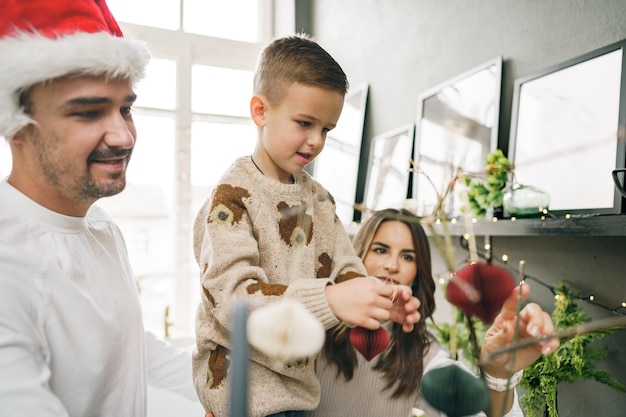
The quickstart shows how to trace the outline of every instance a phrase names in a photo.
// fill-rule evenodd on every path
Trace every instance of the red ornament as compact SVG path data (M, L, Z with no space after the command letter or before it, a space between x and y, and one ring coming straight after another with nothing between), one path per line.
M380 327L376 330L371 330L361 327L355 327L350 330L350 340L355 349L361 353L368 362L377 355L385 350L390 342L390 337L387 331L382 327Z
M510 272L505 268L489 263L469 263L459 270L446 286L446 294L448 301L463 311L466 315L478 317L484 324L491 324L501 309L504 302L511 294L516 286L516 282Z

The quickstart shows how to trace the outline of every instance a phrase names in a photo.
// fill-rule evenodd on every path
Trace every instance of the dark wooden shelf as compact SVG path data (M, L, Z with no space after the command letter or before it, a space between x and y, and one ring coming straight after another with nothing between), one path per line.
M474 233L478 236L626 236L626 215L585 215L557 218L533 219L507 219L481 220L473 224ZM448 228L451 235L460 236L468 232L462 220L455 223L448 222ZM442 225L436 225L437 232L442 234Z

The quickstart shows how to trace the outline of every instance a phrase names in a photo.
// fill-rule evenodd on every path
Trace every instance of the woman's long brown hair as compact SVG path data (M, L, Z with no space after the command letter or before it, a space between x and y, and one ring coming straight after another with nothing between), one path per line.
M418 310L421 316L420 322L416 324L413 331L409 333L403 332L400 324L393 322L390 345L381 355L373 369L382 372L386 382L385 389L391 389L395 386L392 396L393 398L410 395L419 389L424 366L423 362L430 345L430 341L426 326L426 320L432 317L435 309L435 301L434 292L436 287L433 278L429 243L419 218L407 210L386 209L375 212L363 222L353 241L357 255L364 259L376 232L385 221L401 221L410 228L416 253L417 272L412 284L412 294L422 302ZM337 375L343 374L347 381L352 379L357 362L356 352L349 340L349 329L343 323L328 330L322 354L324 355L328 362L337 366Z

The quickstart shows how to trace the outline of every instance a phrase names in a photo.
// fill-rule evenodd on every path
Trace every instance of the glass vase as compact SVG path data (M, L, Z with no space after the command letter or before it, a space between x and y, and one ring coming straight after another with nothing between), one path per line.
M550 202L550 197L548 193L533 186L521 184L514 184L505 190L503 197L503 206L505 216L523 218L539 217L547 212Z

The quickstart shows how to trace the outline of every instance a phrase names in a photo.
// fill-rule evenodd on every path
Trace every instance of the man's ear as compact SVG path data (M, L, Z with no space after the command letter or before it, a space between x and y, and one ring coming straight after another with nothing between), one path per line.
M33 134L33 130L35 127L31 124L28 125L23 127L11 137L10 142L11 143L20 144L18 143L23 143L26 141L26 137Z
M254 95L250 101L250 109L251 117L254 123L259 127L263 127L265 124L265 114L267 109L266 98L262 96L258 95Z

